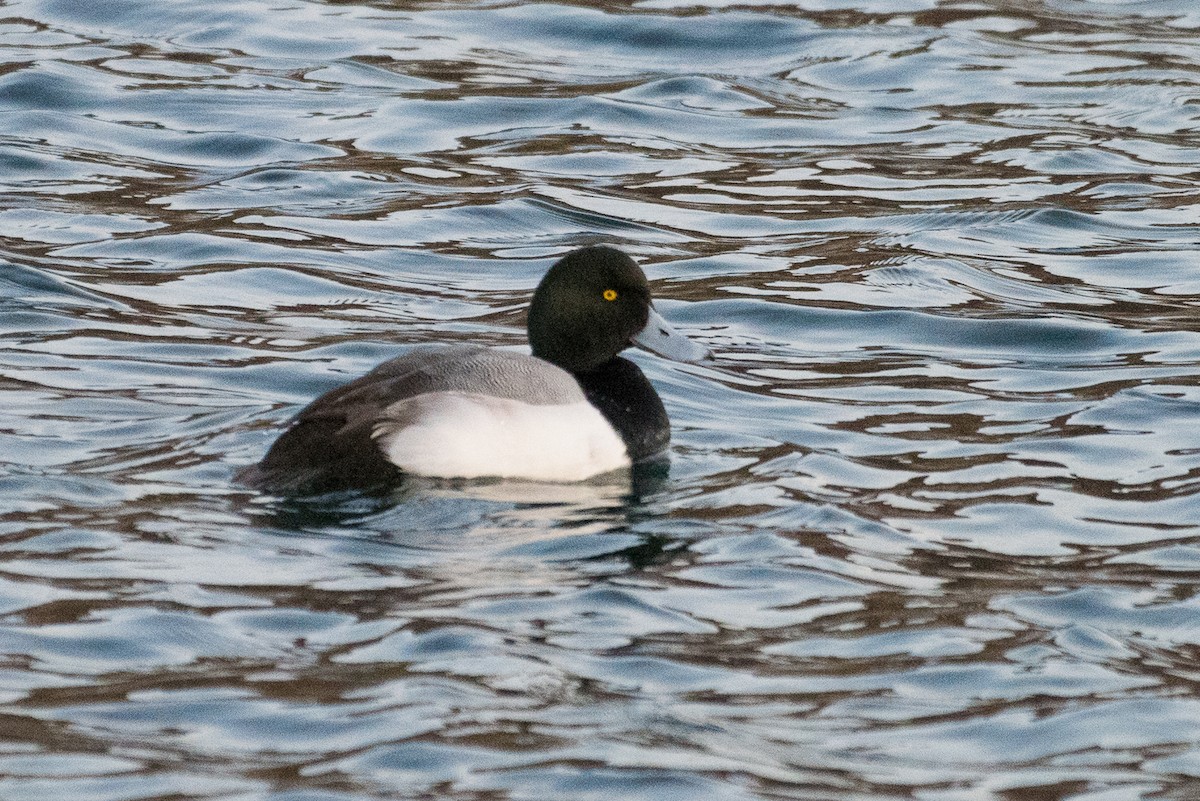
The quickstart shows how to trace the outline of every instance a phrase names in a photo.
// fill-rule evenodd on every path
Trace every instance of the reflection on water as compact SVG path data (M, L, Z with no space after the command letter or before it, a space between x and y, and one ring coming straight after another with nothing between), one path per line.
M0 23L0 549L0 798L347 800L381 797L488 799L1191 799L1200 776L1200 702L1195 697L1200 516L1200 207L1196 200L1200 14L1185 0L1139 3L814 0L793 5L655 0L585 4L410 3L172 4L14 0ZM440 340L522 346L523 303L554 256L595 240L624 246L645 265L665 315L719 354L713 365L680 365L634 354L663 396L676 428L671 474L578 485L409 485L393 495L296 504L247 492L230 481L304 402L413 344Z

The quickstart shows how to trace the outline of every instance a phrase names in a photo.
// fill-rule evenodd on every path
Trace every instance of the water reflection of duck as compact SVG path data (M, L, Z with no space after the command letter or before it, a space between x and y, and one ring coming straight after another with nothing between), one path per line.
M406 474L443 478L503 477L555 482L574 481L662 457L669 440L669 422L661 400L637 365L617 355L632 343L673 358L692 362L711 357L706 349L674 331L653 308L646 276L634 261L615 248L595 246L572 251L553 265L541 281L529 307L527 329L533 356L471 345L421 346L320 397L300 412L259 463L241 470L237 479L250 486L278 493L307 493L373 486Z

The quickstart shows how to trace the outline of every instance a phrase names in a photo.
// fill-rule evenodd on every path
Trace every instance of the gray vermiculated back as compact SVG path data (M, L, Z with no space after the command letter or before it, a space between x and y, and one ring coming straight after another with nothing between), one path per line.
M296 416L290 428L279 437L261 462L242 471L239 478L243 483L282 492L327 490L383 482L395 474L395 467L383 457L376 441L378 427L398 402L430 392L462 392L545 405L585 402L587 398L573 376L548 362L524 354L468 345L421 346L383 364L359 378L316 399Z
M539 405L562 404L580 402L585 398L575 378L565 371L547 362L524 354L468 345L450 346L423 346L382 365L360 380L367 380L381 372L379 377L404 376L403 391L397 393L394 401L420 394L439 391L464 392L522 401Z

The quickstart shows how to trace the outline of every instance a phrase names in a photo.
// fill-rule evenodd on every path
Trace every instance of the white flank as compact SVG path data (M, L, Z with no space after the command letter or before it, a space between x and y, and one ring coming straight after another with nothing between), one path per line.
M514 400L460 392L430 392L389 405L373 436L390 462L412 474L442 478L506 477L549 482L572 482L631 465L623 442L600 412L585 400L567 405L536 405Z

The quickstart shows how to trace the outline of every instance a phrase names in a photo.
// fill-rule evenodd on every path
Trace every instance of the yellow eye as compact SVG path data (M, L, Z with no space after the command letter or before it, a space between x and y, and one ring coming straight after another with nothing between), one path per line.
M604 290L603 294L603 298L607 301L612 301L616 300L618 296L618 292L614 289L609 288Z

